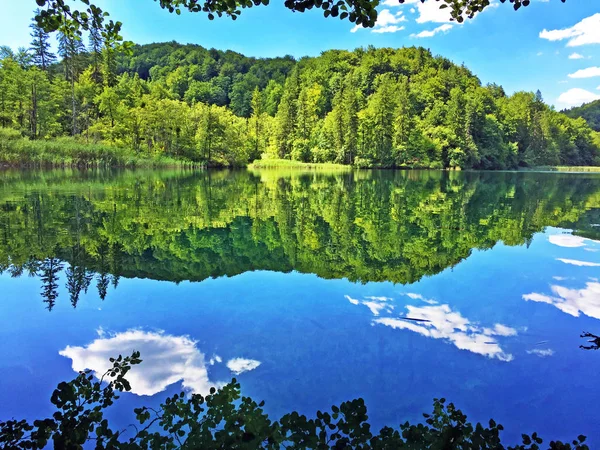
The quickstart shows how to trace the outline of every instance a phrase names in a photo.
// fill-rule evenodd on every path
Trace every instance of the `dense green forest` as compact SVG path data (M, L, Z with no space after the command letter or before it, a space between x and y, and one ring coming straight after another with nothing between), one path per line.
M310 162L334 162L362 167L453 167L491 169L546 165L597 165L599 136L581 119L572 119L546 106L540 93L519 92L508 97L499 85L483 85L469 70L423 48L360 48L353 51L330 50L317 57L257 59L236 53L174 43L126 47L101 35L100 29L90 28L89 37L81 38L64 26L58 34L60 59L51 53L50 37L34 22L32 26L32 48L15 51L2 46L0 66L0 127L0 161L9 164L47 162L56 149L33 142L61 138L77 154L71 160L81 166L98 161L121 162L124 158L105 157L108 148L120 148L132 158L171 158L221 166L242 166L258 158L279 158Z
M589 103L584 104L578 107L575 107L561 112L572 118L578 118L580 117L586 120L586 121L593 130L600 132L600 100L596 100Z
M243 171L150 173L137 171L112 178L94 173L53 172L5 174L0 185L0 272L8 271L12 276L37 275L42 281L42 295L50 310L57 299L59 284L65 283L74 307L87 288L97 289L102 300L121 277L181 281L200 281L210 277L231 276L254 270L295 271L315 274L323 278L346 278L357 282L384 281L411 283L455 265L470 255L473 249L489 249L501 240L507 245L526 245L535 233L550 225L573 228L598 240L597 216L588 217L600 204L600 186L593 176L532 173L502 173L422 171L364 171L281 175L280 171Z

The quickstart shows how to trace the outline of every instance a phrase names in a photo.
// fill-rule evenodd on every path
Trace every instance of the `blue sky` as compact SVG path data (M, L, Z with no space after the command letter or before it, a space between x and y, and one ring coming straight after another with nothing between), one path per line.
M515 12L510 4L500 4L497 0L481 14L461 25L449 22L447 12L438 9L439 3L428 0L423 4L416 0L407 0L401 7L396 0L381 0L379 21L375 29L354 29L350 22L324 18L319 10L302 14L290 12L277 0L267 7L259 7L244 11L236 22L226 17L210 21L203 14L170 15L151 0L96 0L98 5L111 12L111 17L124 23L124 37L137 43L161 42L175 40L182 43L193 43L225 50L230 49L252 56L314 56L327 49L350 49L370 45L381 47L423 46L458 63L463 63L485 82L495 82L502 85L510 93L520 90L541 90L547 102L560 108L600 98L600 0L569 0L564 4L559 0L533 0L530 6ZM29 19L35 6L35 0L8 1L1 0L3 13L0 17L0 44L16 47L29 45Z

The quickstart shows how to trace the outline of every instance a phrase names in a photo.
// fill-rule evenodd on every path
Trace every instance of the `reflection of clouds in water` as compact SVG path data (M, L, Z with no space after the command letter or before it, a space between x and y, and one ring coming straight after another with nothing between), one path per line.
M417 300L421 300L426 303L434 305L434 304L438 304L438 302L434 300L424 298L421 294L411 293L405 293L407 294L402 294L408 296L409 298Z
M262 364L258 361L249 359L240 358L236 358L227 362L227 366L234 374L238 375L244 372L253 370Z
M557 260L567 264L573 265L581 267L600 267L600 263L597 263L585 261L575 260L571 259L557 258Z
M345 298L351 303L355 305L361 304L367 306L373 314L373 315L378 316L383 311L391 312L393 310L393 306L385 304L385 302L392 300L387 297L375 297L371 296L366 298L370 301L362 301L353 298L345 294Z
M378 317L372 322L396 329L409 330L431 338L448 340L458 348L504 361L511 361L513 356L505 352L498 343L496 336L517 336L517 330L502 324L496 324L491 328L481 328L450 308L447 304L438 305L422 306L406 305L406 318L388 317ZM370 308L376 317L382 309L376 309L377 315L372 307L364 302L345 296L355 305L362 304ZM407 295L412 299L429 302L419 294Z
M540 357L546 357L554 355L554 351L551 349L534 349L532 350L528 350L527 353L536 355Z
M174 336L159 332L149 332L133 329L123 332L110 335L103 331L98 338L85 347L67 347L58 354L72 359L72 367L75 372L91 369L96 377L102 376L112 365L108 359L120 354L127 355L139 350L143 363L139 366L133 366L127 377L132 387L131 392L137 395L153 395L163 391L170 385L181 381L184 389L193 393L208 394L212 386L219 387L225 383L210 381L207 368L208 364L221 363L222 359L218 356L213 357L208 363L205 356L196 346L196 342L185 336Z
M593 245L598 243L598 241L591 239L578 236L570 234L556 234L548 237L549 242L555 245L562 247L570 248L587 247L584 249L592 251L596 251L597 250L588 248Z
M557 235L552 235L548 237L549 242L555 245L563 247L571 248L582 247L586 245L586 239L579 236L575 236L570 234L559 234Z
M585 288L581 289L571 289L561 286L555 285L551 286L551 290L555 295L551 296L538 293L534 293L523 295L524 300L551 304L567 314L577 317L582 313L590 317L600 319L600 283L596 282L587 282Z

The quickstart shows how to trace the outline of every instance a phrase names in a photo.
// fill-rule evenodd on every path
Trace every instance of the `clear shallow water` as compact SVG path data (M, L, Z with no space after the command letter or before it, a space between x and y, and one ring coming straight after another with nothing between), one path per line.
M182 388L201 393L236 376L246 394L267 401L267 411L277 416L294 409L308 414L355 397L365 398L371 422L378 426L420 419L435 397L445 396L477 422L494 418L506 426L506 436L516 443L521 432L538 431L542 436L564 439L587 433L594 447L600 444L597 377L600 366L600 352L579 350L581 331L600 332L600 175L517 173L363 172L344 174L293 174L267 171L251 172L2 173L0 182L0 418L32 418L49 414L49 397L55 385L85 367L101 371L110 356L140 350L145 363L131 371L133 393L124 396L110 415L123 424L131 423L133 406L156 403Z

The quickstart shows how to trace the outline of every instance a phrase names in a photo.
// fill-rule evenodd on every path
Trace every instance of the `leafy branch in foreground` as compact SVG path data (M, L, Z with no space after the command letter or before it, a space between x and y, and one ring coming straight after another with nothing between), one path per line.
M379 0L284 0L284 6L294 12L304 12L315 8L322 9L325 17L338 17L364 27L373 27L377 19L377 12L376 7L380 4ZM88 0L80 0L87 8L81 11L72 8L63 0L36 0L37 5L44 8L37 18L39 24L47 31L56 31L60 26L62 20L66 19L78 29L88 30L96 25L103 25L104 21L108 14ZM159 2L161 7L172 13L181 14L182 10L206 13L209 19L225 15L235 20L241 13L241 9L270 4L269 0L154 0ZM463 22L465 17L472 18L477 13L482 11L491 4L491 0L419 0L423 2L439 1L441 9L449 8L449 17L459 22ZM108 21L105 27L108 36L118 36L122 25L118 22ZM508 0L512 4L515 10L530 4L530 0ZM405 0L399 0L399 4L405 3ZM507 0L499 0L504 4Z
M468 423L466 416L451 403L447 404L445 399L435 399L432 415L424 414L425 423L413 425L407 422L397 429L385 427L376 435L372 434L364 401L359 399L332 406L331 412L318 411L314 420L294 412L284 416L278 421L271 421L263 410L264 402L258 404L250 398L240 396L240 384L235 380L217 391L214 387L208 396L177 394L169 398L157 409L145 407L135 409L137 423L123 430L112 430L104 416L104 411L119 398L118 394L132 389L125 377L132 365L141 363L139 352L134 352L130 357L111 359L113 366L97 382L90 371L81 372L73 381L60 383L50 399L57 410L51 418L35 421L31 424L25 420L0 422L0 447L14 449L43 449L51 440L57 449L83 449L84 444L95 442L95 449L195 449L199 448L222 449L278 449L285 448L306 449L484 449L539 450L543 440L536 434L523 436L523 443L514 447L504 447L499 436L504 427L490 419L489 426ZM552 450L589 450L585 436L580 436L571 443L551 442L548 447Z
M580 337L585 338L589 338L588 343L590 345L580 345L580 348L586 350L596 350L600 349L600 336L588 332L584 332Z

